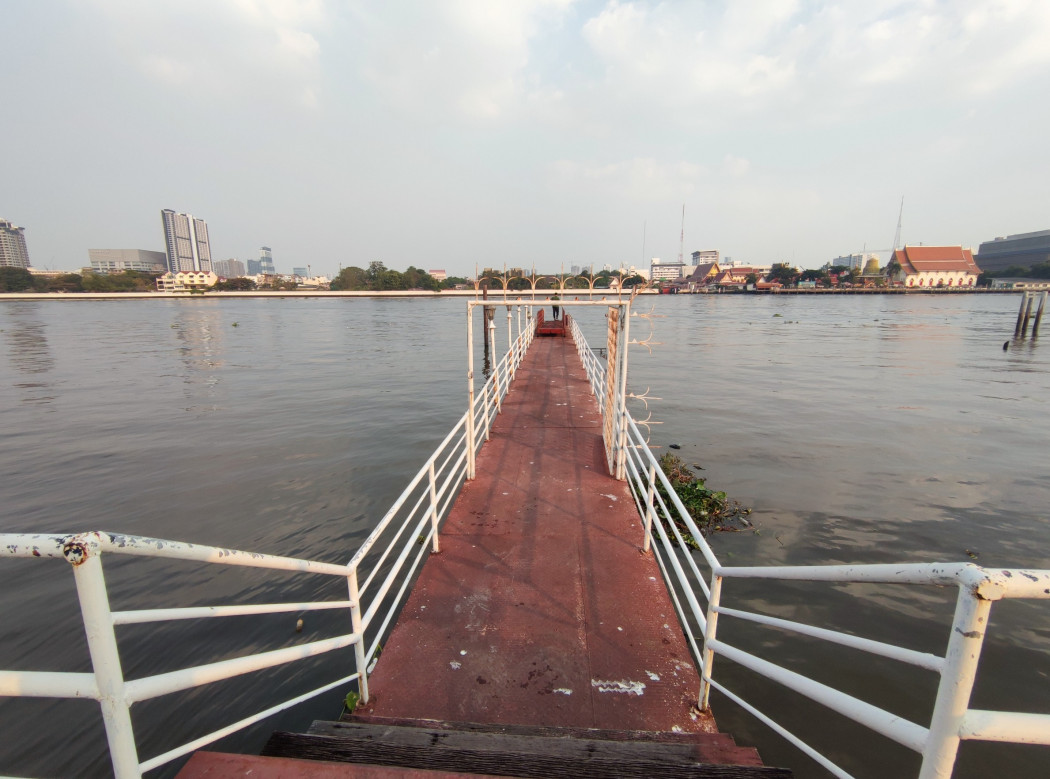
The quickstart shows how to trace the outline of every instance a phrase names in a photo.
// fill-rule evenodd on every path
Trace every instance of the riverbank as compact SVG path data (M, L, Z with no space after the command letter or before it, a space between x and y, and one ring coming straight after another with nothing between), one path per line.
M444 290L439 292L421 291L339 291L317 290L273 291L266 290L209 292L203 293L175 292L65 293L0 293L0 300L137 300L148 299L152 300L238 298L412 298L434 299L471 298L479 297L483 293L472 290ZM495 301L506 297L512 299L545 299L559 290L545 289L541 290L513 290L505 293L501 290L489 290L489 298ZM569 294L582 297L618 297L618 293L607 289L583 290L560 290L563 295ZM654 290L642 290L640 294L659 294ZM630 294L625 290L624 296Z
M749 290L744 294L773 295L793 294L806 295L907 295L913 294L930 295L989 294L1015 293L1023 290L1013 288L965 287L900 287L896 288L785 288L762 290Z
M374 298L450 299L473 298L480 296L481 291L471 290L445 290L434 292L418 290L384 291L340 291L318 290L273 291L267 290L210 292L202 293L178 292L121 292L99 293L85 292L17 293L0 293L0 301L13 300L156 300L234 298ZM677 293L684 295L738 295L781 296L786 295L819 296L859 295L863 296L898 295L930 295L1015 294L1024 290L1004 288L947 288L845 289L804 289L784 288L776 290L757 290L711 293ZM557 291L552 289L538 290L489 290L490 299L546 299ZM620 297L619 293L605 289L566 289L559 292L579 297ZM638 291L643 295L658 295L660 290L646 289ZM625 290L622 296L630 294Z

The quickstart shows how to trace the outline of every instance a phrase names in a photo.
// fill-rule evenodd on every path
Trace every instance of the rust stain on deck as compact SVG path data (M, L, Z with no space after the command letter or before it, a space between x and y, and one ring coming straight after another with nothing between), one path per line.
M371 701L361 713L400 718L649 731L712 732L713 721L694 712L700 682L654 558L642 553L643 527L626 484L607 475L599 413L571 339L536 339L521 367L477 462L477 479L466 483L441 531L442 554L429 557L370 680Z

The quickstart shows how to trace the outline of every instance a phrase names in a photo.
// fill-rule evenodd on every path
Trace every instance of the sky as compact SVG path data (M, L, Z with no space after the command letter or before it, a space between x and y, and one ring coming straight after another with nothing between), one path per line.
M207 220L214 259L257 258L259 246L271 246L278 273L306 266L316 275L378 260L394 270L413 266L469 276L479 267L534 267L541 272L677 260L680 252L714 249L736 261L817 267L842 254L892 248L903 198L900 243L973 246L997 236L1050 229L1050 3L1045 0L684 1L456 0L361 2L354 0L0 0L2 111L0 115L0 216L23 226L33 266L68 270L87 265L89 248L163 249L160 210L168 207Z

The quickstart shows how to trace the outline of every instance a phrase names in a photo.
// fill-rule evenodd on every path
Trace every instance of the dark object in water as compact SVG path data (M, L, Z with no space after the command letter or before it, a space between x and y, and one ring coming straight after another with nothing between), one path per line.
M681 446L677 444L669 444L670 448L673 449L677 450L681 449Z
M1004 342L1003 347L1002 347L1004 351L1007 351L1009 346L1009 341L1005 341L1007 342Z

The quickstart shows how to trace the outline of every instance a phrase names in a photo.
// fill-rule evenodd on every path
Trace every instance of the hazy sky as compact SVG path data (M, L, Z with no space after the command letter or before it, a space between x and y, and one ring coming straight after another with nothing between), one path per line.
M279 273L309 264L315 273L381 260L394 269L416 266L472 275L476 264L545 269L677 259L685 204L685 252L714 248L737 260L818 266L840 253L890 248L904 196L902 242L974 246L995 236L1050 228L1050 4L1047 0L638 2L547 0L462 0L415 2L236 0L0 0L2 111L0 118L0 216L23 226L34 266L70 269L85 265L89 248L163 248L160 209L190 212L208 221L214 259L257 257L259 245L271 245Z

